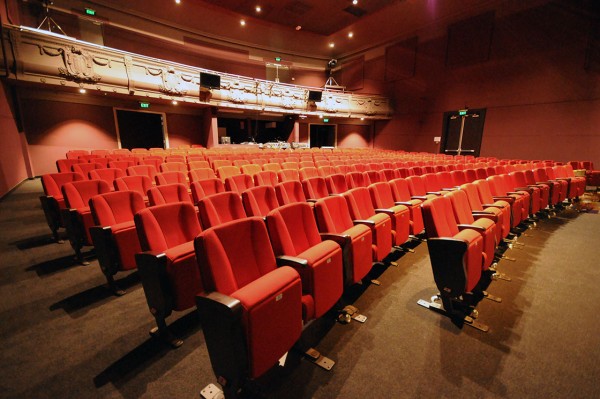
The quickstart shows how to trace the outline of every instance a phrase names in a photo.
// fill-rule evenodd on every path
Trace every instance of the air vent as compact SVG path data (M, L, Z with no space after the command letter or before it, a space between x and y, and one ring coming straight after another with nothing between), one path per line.
M367 11L359 7L355 6L350 6L346 8L343 10L357 17L361 17L367 13Z

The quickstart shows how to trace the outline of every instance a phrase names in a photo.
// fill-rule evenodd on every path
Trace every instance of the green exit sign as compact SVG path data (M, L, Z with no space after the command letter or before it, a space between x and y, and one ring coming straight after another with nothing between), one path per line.
M465 109L463 110L459 110L458 113L459 111L459 116L465 116L467 114L467 110Z
M328 118L324 118L323 121L324 123L328 123L329 121L329 119Z
M85 12L87 15L94 16L96 15L96 11L93 9L89 8L85 8Z
M283 59L281 57L275 57L275 61L279 62Z
M148 102L140 102L139 104L141 109L146 109L150 108L150 103Z

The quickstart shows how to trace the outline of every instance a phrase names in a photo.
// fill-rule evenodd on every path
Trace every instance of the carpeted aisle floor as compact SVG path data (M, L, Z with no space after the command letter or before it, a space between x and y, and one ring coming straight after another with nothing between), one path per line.
M592 211L579 213L569 208L550 220L542 220L518 240L526 247L507 251L517 262L501 261L498 269L512 277L513 282L495 281L488 292L503 298L502 304L484 300L479 305L480 320L491 327L487 334L465 326L462 330L441 316L415 304L419 298L427 299L436 292L425 242L417 246L414 253L401 256L398 268L375 268L374 273L383 285L358 287L351 292L356 299L354 304L369 318L365 324L353 322L345 326L324 320L310 327L324 336L315 347L338 363L330 373L292 354L285 368L274 369L259 382L264 395L270 398L589 398L600 397L600 333L600 263L600 219L597 202L592 202ZM198 398L201 388L214 380L196 313L172 315L173 330L185 339L184 346L174 351L150 338L147 331L154 325L136 272L116 276L129 293L121 298L113 297L103 287L104 279L95 260L88 266L75 265L69 244L53 244L37 197L43 192L39 179L27 181L0 202L0 376L0 398Z

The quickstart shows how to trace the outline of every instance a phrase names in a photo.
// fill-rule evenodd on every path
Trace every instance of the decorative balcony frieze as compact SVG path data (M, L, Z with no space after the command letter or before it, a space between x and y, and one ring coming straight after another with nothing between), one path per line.
M285 84L218 72L149 57L92 44L41 30L5 25L3 43L7 59L3 62L1 67L9 79L24 82L77 88L81 87L93 91L128 95L143 99L176 99L185 103L194 103L226 108L276 112L287 114L321 115L326 114L338 117L355 118L390 119L392 111L389 99L383 96L358 94L324 89L320 103L308 101L309 90L320 90L314 88ZM220 87L211 89L200 88L200 72L219 75L221 79Z

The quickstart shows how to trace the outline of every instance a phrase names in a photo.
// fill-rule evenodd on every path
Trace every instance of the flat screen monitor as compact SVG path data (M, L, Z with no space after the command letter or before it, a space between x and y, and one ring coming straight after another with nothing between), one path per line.
M213 74L200 72L200 87L202 87L212 89L219 89L220 87L220 77L221 76Z

